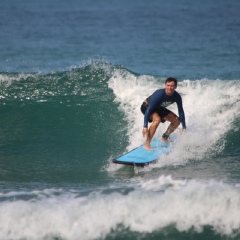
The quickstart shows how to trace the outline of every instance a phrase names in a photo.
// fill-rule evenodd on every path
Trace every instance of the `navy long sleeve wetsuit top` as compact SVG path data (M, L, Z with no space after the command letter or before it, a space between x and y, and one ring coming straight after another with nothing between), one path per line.
M179 93L175 91L174 92L171 96L170 96L165 93L165 89L158 89L160 90L156 90L152 95L147 98L148 104L148 106L145 113L144 120L144 127L148 127L148 121L152 113L154 113L154 109L160 106L160 107L164 107L164 108L176 102L178 109L179 117L182 124L182 126L185 130L186 126L185 121L185 116L182 104L182 99Z

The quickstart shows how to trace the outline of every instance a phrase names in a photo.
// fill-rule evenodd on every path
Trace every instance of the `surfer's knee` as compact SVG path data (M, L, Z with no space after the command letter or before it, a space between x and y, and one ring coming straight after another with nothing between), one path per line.
M156 116L157 117L154 117L152 124L157 125L159 125L161 121L161 118Z
M180 124L180 120L179 117L176 116L174 120L174 124L177 128Z
M152 123L157 124L159 124L161 122L161 118L160 117L157 113L153 113L152 116Z

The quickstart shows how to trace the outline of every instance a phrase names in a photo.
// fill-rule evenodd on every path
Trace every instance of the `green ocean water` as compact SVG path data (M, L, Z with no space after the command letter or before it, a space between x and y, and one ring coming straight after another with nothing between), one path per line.
M126 131L120 131L124 126L124 120L118 121L123 118L123 113L117 109L119 104L113 102L114 98L114 94L107 86L107 81L110 76L101 70L92 70L87 67L80 69L74 69L69 72L46 74L30 74L22 75L16 74L12 75L6 74L2 74L9 79L1 84L1 129L1 149L2 167L5 171L2 180L13 182L30 182L34 181L58 183L63 181L78 182L87 182L91 180L94 173L97 182L102 174L97 172L102 168L102 164L110 155L119 154L126 148L127 142L125 138ZM15 169L12 167L20 164L20 169Z

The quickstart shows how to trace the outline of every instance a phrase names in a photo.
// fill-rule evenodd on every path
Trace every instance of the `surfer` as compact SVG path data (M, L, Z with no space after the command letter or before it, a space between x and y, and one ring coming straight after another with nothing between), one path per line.
M175 90L177 87L177 79L170 77L165 80L165 89L159 89L157 90L143 102L141 106L141 110L144 115L144 124L142 132L143 137L148 136L144 145L144 148L148 150L152 150L150 143L153 137L160 122L165 123L163 122L167 121L171 122L166 131L162 136L161 141L167 141L171 133L178 127L181 121L183 129L186 129L185 116L182 104L182 99L179 93ZM179 117L167 108L166 107L176 102L177 104ZM148 130L148 122L152 123Z

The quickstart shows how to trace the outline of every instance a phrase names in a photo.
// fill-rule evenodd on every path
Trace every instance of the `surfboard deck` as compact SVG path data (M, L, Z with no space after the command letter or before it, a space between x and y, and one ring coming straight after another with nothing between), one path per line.
M145 166L149 164L149 163L153 163L157 161L160 157L167 154L170 150L170 144L167 142L162 142L158 139L155 139L151 141L151 146L154 150L148 150L144 149L144 146L142 145L126 153L119 157L112 160L114 164L115 163L127 165L140 166Z

